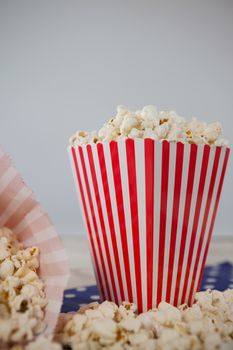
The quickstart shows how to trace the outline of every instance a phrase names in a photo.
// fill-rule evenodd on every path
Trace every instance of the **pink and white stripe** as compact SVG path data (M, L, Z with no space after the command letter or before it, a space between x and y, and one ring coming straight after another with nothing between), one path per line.
M40 277L44 280L46 287L46 295L48 302L45 315L48 326L48 332L52 331L55 327L62 302L64 289L67 283L69 275L69 269L67 256L60 240L47 214L36 200L33 193L25 184L9 157L4 151L0 149L0 227L5 226L11 228L18 236L20 241L26 246L37 245L40 249Z
M210 242L228 160L230 149L225 147L215 147L177 143L159 142L149 139L141 140L126 139L124 140L69 147L69 153L83 217L87 227L94 269L102 298L119 302L126 300L136 303L140 312L156 306L162 299L177 305L186 302L192 304L195 292L199 289Z

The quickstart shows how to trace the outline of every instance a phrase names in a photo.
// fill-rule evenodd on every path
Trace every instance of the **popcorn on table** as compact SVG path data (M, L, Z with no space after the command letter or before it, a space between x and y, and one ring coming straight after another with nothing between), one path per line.
M95 303L90 304L89 307L82 309L67 321L66 325L60 329L57 334L56 339L64 344L69 345L72 350L92 350L97 349L119 350L123 349L154 350L210 350L217 349L228 350L233 349L233 290L227 290L223 292L207 290L196 294L196 302L191 308L185 304L177 308L165 302L161 302L157 308L141 314L137 316L135 304L125 303L119 307L113 303L106 301L101 304Z
M39 266L39 250L37 247L23 248L22 244L18 241L16 236L6 227L0 229L0 343L16 343L29 341L33 339L36 335L41 333L45 328L44 317L46 302L44 289L44 285L37 274L37 270Z
M39 251L37 247L23 248L12 231L3 227L0 231L0 348L8 350L60 350L64 349L81 350L96 350L100 349L113 350L212 350L228 350L233 349L233 290L227 290L223 292L207 290L196 294L196 301L193 306L189 307L185 304L177 308L165 302L161 302L157 308L138 315L136 305L126 302L119 306L111 302L106 301L101 304L94 303L82 308L78 312L73 314L61 315L55 337L44 334L45 325L44 320L44 314L46 303L44 285L37 273L39 265Z
M53 341L51 336L49 336L39 335L36 339L32 341L27 344L23 345L18 344L11 347L10 346L10 350L62 350L62 346L58 343Z
M180 141L184 143L205 144L220 146L227 146L229 142L221 137L222 131L222 127L220 123L216 122L208 124L204 122L200 121L195 118L188 120L180 116L174 111L158 111L155 106L149 105L140 110L134 112L123 106L117 106L117 115L106 122L97 134L95 131L87 132L78 130L70 139L69 141L71 145L85 144L90 143L96 143L102 141L118 140L122 138L142 138L140 139L150 138L156 140Z

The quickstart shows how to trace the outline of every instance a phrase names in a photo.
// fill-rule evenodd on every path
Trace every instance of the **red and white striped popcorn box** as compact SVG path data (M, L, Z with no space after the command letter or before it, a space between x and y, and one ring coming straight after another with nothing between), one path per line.
M87 229L90 245L90 250L97 282L102 298L116 302L129 301L137 304L139 312L154 308L163 300L176 305L183 303L193 304L195 292L199 290L212 233L230 150L226 147L211 147L207 145L184 144L179 142L157 141L150 139L121 139L123 140L68 147L69 153L83 217Z
M47 324L47 332L51 332L55 327L60 310L63 298L63 294L69 275L68 258L58 235L47 214L36 199L33 193L24 182L9 157L4 151L0 149L0 227L5 226L10 228L17 235L19 239L26 247L35 245L39 247L40 251L40 268L39 273L41 278L45 283L45 290L48 303L46 309L45 320Z

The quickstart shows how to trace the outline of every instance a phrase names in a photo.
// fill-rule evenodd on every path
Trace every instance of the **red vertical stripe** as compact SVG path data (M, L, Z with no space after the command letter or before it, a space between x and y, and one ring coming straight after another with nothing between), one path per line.
M167 281L166 298L167 302L170 302L171 293L171 289L173 274L174 262L176 243L177 231L179 211L180 201L180 195L182 176L183 161L184 153L184 144L179 142L176 146L176 165L175 169L174 192L173 198L172 221L171 228L170 249L169 253L168 272Z
M141 269L141 260L140 251L139 228L138 208L137 191L137 187L136 168L135 151L134 140L130 139L126 139L126 150L127 158L128 176L129 190L130 206L131 214L132 234L134 254L135 276L136 283L137 289L136 287L137 297L138 311L142 313L142 292Z
M96 174L94 161L93 157L92 148L90 145L87 145L87 150L88 156L91 172L92 180L94 188L96 201L97 205L100 223L102 232L105 249L108 265L110 274L111 282L114 296L114 300L117 304L118 303L118 299L117 294L114 277L112 265L109 248L106 231L105 227L101 202L99 191Z
M122 247L125 271L127 285L129 301L131 302L133 301L132 292L131 278L130 273L129 260L128 243L126 230L125 217L123 201L122 184L121 178L119 158L118 149L118 144L114 141L110 141L110 150L112 166L114 180L114 184L116 196L118 216L120 229Z
M118 251L116 238L115 227L113 218L112 207L110 196L109 186L108 181L107 175L106 164L103 149L103 144L99 143L98 142L97 147L98 155L101 172L102 181L104 192L105 200L107 211L109 226L111 234L111 237L114 255L117 273L119 284L121 299L124 302L125 298L122 279L122 274L120 264Z
M147 271L147 305L148 309L152 309L152 301L153 279L153 256L154 234L154 170L155 172L154 165L154 150L155 144L154 140L146 139L145 142L145 179L146 201L146 252L147 252L146 256L147 262L146 261Z
M158 268L157 291L157 304L159 304L162 298L162 293L164 265L164 257L166 233L167 208L168 187L169 169L170 144L166 141L162 141L162 166L161 187L160 210L160 226L159 241L158 264Z
M197 145L192 144L191 146L190 144L190 156L189 163L188 178L186 191L185 208L184 207L183 223L181 237L180 252L179 256L177 273L176 280L176 287L175 292L174 305L177 305L178 301L179 291L180 287L181 277L183 265L184 255L186 243L188 226L189 220L190 211L192 199L193 188L195 171L196 165L197 149Z
M196 256L194 268L190 290L188 301L189 305L190 303L191 305L194 286L194 285L196 278L197 270L199 263L205 232L208 219L211 202L217 173L221 149L220 147L216 147L214 160L211 177L210 184L208 192L206 205L202 224L200 237Z
M79 147L79 153L82 166L83 170L84 178L86 186L87 193L90 207L91 213L92 218L95 232L98 248L100 256L100 259L104 276L107 292L107 297L109 301L110 299L110 292L107 275L101 246L99 234L96 221L93 204L91 196L90 188L88 180L87 172L85 163L83 153L82 147Z
M202 201L204 190L206 178L208 164L210 151L210 146L206 145L204 148L202 160L201 170L199 183L198 190L196 205L193 224L191 235L190 246L189 248L188 259L185 276L183 290L181 303L183 304L185 301L186 292L189 279L190 269L193 257L193 251L195 243L200 213Z
M72 147L71 149L74 163L75 167L75 170L79 188L85 216L88 232L90 238L90 242L93 254L94 261L97 272L101 293L103 299L107 299L106 298L104 291L100 270L94 244L91 228L86 205L83 189L80 175L79 168L75 151L76 150Z
M203 274L206 260L212 235L214 225L216 217L218 207L222 189L224 179L225 175L226 169L228 162L230 151L229 147L228 149L227 147L224 159L223 167L219 184L214 208L212 217L206 246L202 264L201 271L199 278L198 285L198 289L196 290L200 290L200 287Z

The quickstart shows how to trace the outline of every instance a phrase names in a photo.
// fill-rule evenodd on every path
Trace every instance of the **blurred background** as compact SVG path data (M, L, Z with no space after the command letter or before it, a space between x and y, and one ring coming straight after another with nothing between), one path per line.
M74 234L83 235L84 231L66 150L69 136L78 129L87 130L97 129L108 119L114 115L117 104L124 104L133 109L138 109L147 104L154 104L160 109L174 109L181 115L188 117L194 116L207 121L220 121L224 128L224 136L233 143L233 0L197 0L193 1L181 0L141 0L116 1L42 0L0 0L0 144L10 154L25 180L49 213L58 231L63 235ZM228 169L215 228L215 237L232 236L233 219L232 212L233 205L232 164L231 160Z

